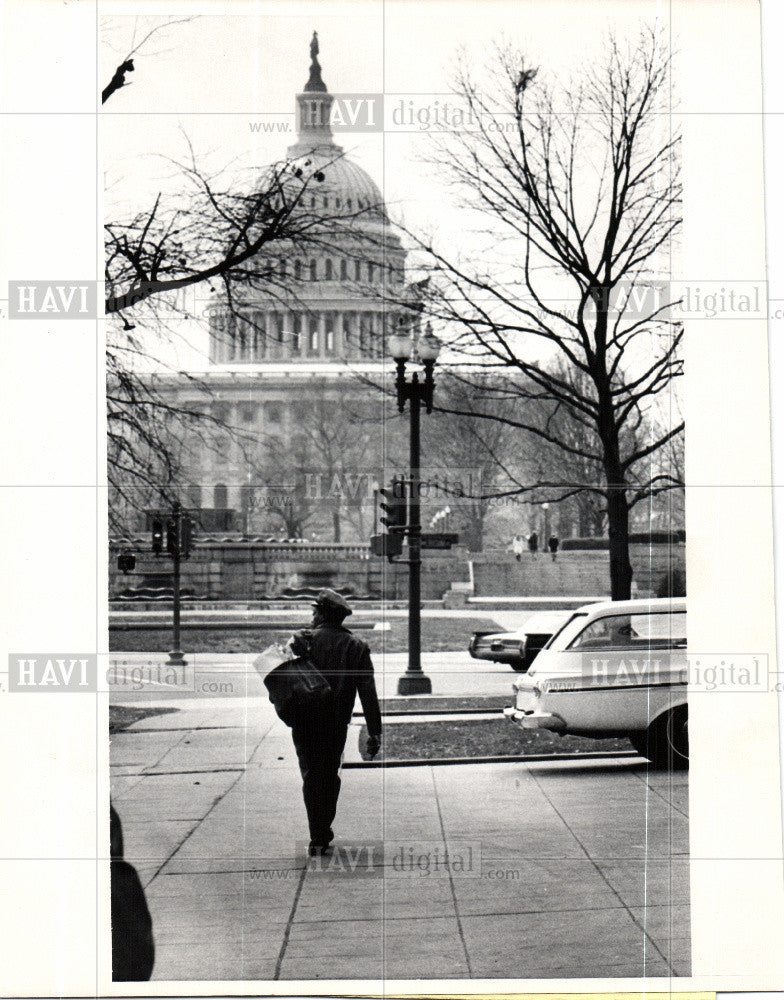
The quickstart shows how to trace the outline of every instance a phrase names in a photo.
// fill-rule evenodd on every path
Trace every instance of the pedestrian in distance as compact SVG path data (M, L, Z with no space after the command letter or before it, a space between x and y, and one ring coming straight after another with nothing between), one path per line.
M536 554L538 550L538 535L536 531L532 531L528 537L528 546L530 553Z
M512 544L512 550L517 561L521 561L523 550L524 552L524 545L522 536L518 534L513 537Z
M548 545L553 561L557 560L556 559L557 553L559 546L559 541L558 536L552 535L548 541Z
M292 652L298 656L306 656L329 683L332 692L324 703L307 712L292 725L292 736L298 759L303 785L303 796L308 818L311 855L326 854L334 837L333 826L341 784L339 773L344 748L357 694L360 700L368 732L366 751L372 759L379 752L381 737L381 716L369 646L343 625L344 619L353 612L346 600L334 590L322 589L314 604L313 620L309 629L296 633L292 641Z

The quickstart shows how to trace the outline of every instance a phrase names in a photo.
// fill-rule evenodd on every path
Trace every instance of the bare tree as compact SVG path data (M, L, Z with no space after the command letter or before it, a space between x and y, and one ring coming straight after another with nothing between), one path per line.
M512 375L507 392L513 399L550 407L544 423L498 405L482 413L601 471L601 484L578 479L569 484L558 477L514 488L518 493L545 488L566 494L599 490L606 506L609 529L611 592L615 600L630 597L632 573L628 550L630 508L677 483L670 469L641 476L642 465L682 432L684 423L654 427L644 418L651 403L683 369L677 352L683 330L672 321L668 292L652 283L668 268L673 239L680 222L678 139L669 112L669 56L652 31L627 48L610 40L606 61L574 83L547 85L512 51L499 53L499 100L482 92L463 69L457 89L473 115L474 129L449 135L437 154L464 191L467 205L480 213L497 248L496 261L486 269L450 256L429 240L418 240L434 279L427 309L444 327L450 346L481 375L502 370Z
M424 447L424 462L427 467L447 473L442 487L444 508L450 508L448 522L451 528L461 532L465 543L471 551L482 551L486 522L493 510L499 493L509 495L520 480L520 469L524 462L524 454L520 446L520 436L513 427L503 421L483 419L482 414L493 407L493 402L504 389L504 381L496 377L469 374L467 378L458 370L446 370L438 380L435 412L428 424Z
M334 542L341 542L346 524L350 526L356 538L366 539L372 503L371 485L377 458L375 447L375 421L360 402L337 398L325 386L314 386L307 404L299 404L292 412L292 426L277 433L266 433L257 444L256 457L248 466L250 477L260 483L271 482L288 485L288 490L265 490L264 509L279 518L290 537L303 537L306 530L330 531Z
M106 103L115 92L128 85L127 75L135 70L134 58L149 42L155 36L165 32L169 27L188 23L196 18L190 16L176 19L146 18L135 18L131 41L122 50L125 54L120 59L108 83L102 90L102 104ZM102 19L102 31L103 41L107 43L107 36L112 33L114 18Z
M188 159L172 164L182 182L180 197L170 199L159 193L152 206L126 219L109 219L105 224L105 311L111 321L107 333L108 464L113 528L123 528L124 513L155 502L167 502L177 496L180 471L178 437L202 423L205 443L209 440L207 423L218 424L234 436L234 430L209 416L209 407L182 405L154 378L182 322L195 315L190 300L198 289L205 301L212 297L217 309L261 339L266 333L258 324L262 315L252 310L253 299L297 300L297 284L285 264L294 252L333 247L339 237L362 251L362 227L355 224L378 211L375 205L333 211L316 210L314 192L324 180L325 163L318 167L306 156L273 164L244 183L233 173L205 174L188 142ZM123 85L134 55L156 33L190 18L138 26L137 36L102 95L104 103ZM210 396L207 385L182 371L178 373L192 388Z

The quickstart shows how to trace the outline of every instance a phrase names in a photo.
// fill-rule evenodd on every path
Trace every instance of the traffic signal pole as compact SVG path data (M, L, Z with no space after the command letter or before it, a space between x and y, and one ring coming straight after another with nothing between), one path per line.
M180 582L181 578L180 567L183 534L182 527L182 509L179 501L174 501L172 515L174 543L171 547L171 553L173 561L173 647L169 654L168 665L185 665L184 653L181 649L180 626Z

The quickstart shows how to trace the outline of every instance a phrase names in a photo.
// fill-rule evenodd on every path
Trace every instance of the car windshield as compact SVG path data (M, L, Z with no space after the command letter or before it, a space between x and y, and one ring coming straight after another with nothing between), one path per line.
M686 612L672 612L650 613L643 612L604 616L589 623L576 636L570 637L571 641L567 648L571 650L598 649L639 649L684 647L686 643Z

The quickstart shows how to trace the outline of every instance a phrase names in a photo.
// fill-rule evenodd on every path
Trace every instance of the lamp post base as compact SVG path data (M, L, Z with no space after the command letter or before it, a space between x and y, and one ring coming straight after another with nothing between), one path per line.
M187 661L184 658L184 653L180 650L173 650L169 652L169 658L166 665L177 666L182 666L187 665Z
M425 675L420 671L408 671L398 679L398 684L397 693L404 696L422 694L432 694L432 686L430 678Z

